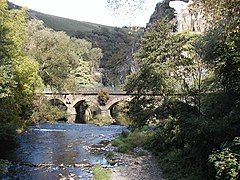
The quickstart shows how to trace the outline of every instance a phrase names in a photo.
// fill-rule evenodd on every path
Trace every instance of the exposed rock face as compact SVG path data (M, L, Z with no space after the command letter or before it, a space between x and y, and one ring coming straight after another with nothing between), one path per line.
M197 10L193 8L193 2L191 1L187 2L189 3L185 3L184 7L181 11L177 13L176 19L177 23L177 31L180 32L188 30L186 31L200 32L204 32L207 27L207 25L206 21L203 16L203 14L201 10ZM170 6L174 8L179 6L179 3L176 1L172 1L171 3L170 1Z
M147 27L149 27L153 26L156 22L157 21L160 19L167 18L170 20L174 18L174 9L169 6L169 2L172 0L165 0L162 2L160 2L156 5L155 10L151 16L148 25L147 23Z
M203 14L201 10L197 10L193 8L193 4L192 0L164 0L164 1L157 4L154 12L152 15L148 24L148 28L155 24L156 21L160 19L167 18L172 21L176 22L177 30L179 32L186 31L186 30L198 32L203 32L206 30L207 26L206 20L204 19Z
M166 18L170 20L172 20L175 16L175 11L173 7L170 7L169 3L174 0L163 0L163 1L158 3L155 8L155 10L150 18L149 22L147 26L148 27L149 27L153 26L156 22L157 20L161 19ZM176 0L176 2L180 1L181 2L188 2L188 0Z

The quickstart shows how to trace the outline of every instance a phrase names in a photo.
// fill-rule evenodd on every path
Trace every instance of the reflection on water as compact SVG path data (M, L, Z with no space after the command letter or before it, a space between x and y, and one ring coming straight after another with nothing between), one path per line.
M16 165L10 168L10 172L4 179L50 179L59 179L60 174L67 175L71 173L76 175L76 179L92 179L88 169L80 168L75 168L74 165L86 161L91 164L106 164L106 160L103 154L92 154L87 151L85 147L90 145L99 143L102 140L111 140L113 137L122 132L124 127L118 126L106 126L102 127L85 124L74 124L59 123L55 124L42 124L38 126L29 127L19 138L20 147L13 153L9 154L8 159L16 163ZM43 166L36 166L38 165L45 165Z

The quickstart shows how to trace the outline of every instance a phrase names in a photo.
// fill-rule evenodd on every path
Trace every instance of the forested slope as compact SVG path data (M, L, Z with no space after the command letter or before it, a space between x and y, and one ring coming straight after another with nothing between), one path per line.
M100 63L100 70L103 75L102 81L104 85L110 86L114 86L119 85L124 83L127 75L133 70L135 69L135 63L132 57L132 53L137 47L137 40L143 31L142 27L133 29L125 27L126 28L121 28L102 25L87 22L83 22L69 19L46 14L35 11L29 9L27 12L30 17L35 19L42 20L45 26L53 29L57 31L63 31L67 33L71 37L83 38L93 43L93 47L98 47L102 49L103 53L103 57ZM17 6L9 2L9 8L22 8L19 6Z

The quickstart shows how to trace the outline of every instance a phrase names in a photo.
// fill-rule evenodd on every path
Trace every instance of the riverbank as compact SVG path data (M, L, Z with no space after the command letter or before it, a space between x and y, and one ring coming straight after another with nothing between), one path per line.
M117 153L116 155L117 159L120 159L123 164L123 165L113 167L112 170L111 180L151 180L164 180L161 168L160 167L156 157L152 155L151 154L147 155L140 156L136 154L127 154Z

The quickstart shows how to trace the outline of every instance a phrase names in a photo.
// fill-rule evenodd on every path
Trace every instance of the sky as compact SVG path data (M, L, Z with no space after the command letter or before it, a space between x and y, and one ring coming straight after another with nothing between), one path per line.
M127 7L123 7L121 10L121 15L118 16L113 14L113 13L107 6L107 0L8 0L11 2L18 5L22 6L44 13L58 16L72 19L76 20L96 23L105 25L122 27L123 26L139 26L144 27L149 20L150 16L154 11L156 4L163 0L146 0L146 4L144 4L144 8L140 10L136 11L132 14L126 13Z

